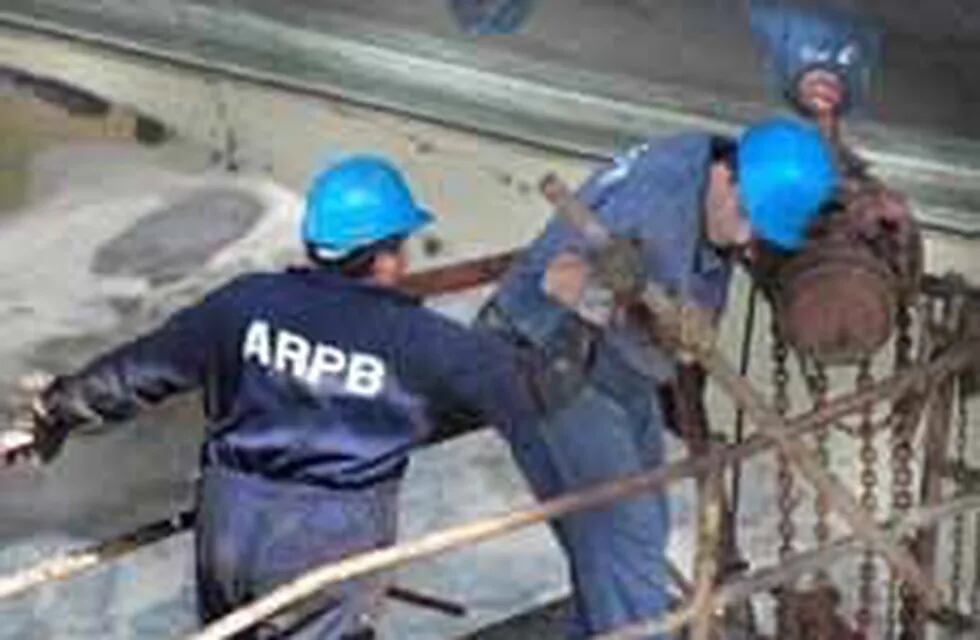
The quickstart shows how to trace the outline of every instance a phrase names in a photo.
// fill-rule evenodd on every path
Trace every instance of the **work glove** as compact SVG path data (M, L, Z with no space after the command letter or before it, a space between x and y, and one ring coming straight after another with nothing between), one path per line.
M97 415L83 403L80 398L69 392L65 378L56 378L46 373L35 373L24 377L18 383L19 402L20 408L14 422L15 431L30 435L32 452L37 459L46 464L52 461L60 452L69 433L76 427L97 419Z
M590 256L593 274L598 283L612 292L618 297L631 297L637 295L642 291L646 278L646 273L642 245L638 239L619 236L614 236L609 242L594 250Z

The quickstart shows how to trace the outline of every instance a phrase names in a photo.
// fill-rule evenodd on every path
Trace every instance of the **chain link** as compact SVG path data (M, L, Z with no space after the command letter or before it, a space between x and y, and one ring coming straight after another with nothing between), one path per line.
M794 506L794 477L788 460L780 451L777 455L777 501L779 516L777 528L780 540L779 554L782 559L793 553L796 530L793 518ZM774 408L779 415L784 417L788 413L790 406L788 387L789 382L788 359L788 348L775 320L772 326L772 355L773 366L772 379L774 391ZM777 600L777 626L780 637L798 637L794 616L787 603L786 592L792 591L792 585L786 584L781 589L782 593Z
M793 493L794 489L794 477L788 460L782 453L778 454L777 476L779 519L778 529L780 537L779 557L785 557L794 551L794 541L796 530L793 519L794 505ZM773 347L772 352L773 364L774 408L781 417L787 416L790 405L788 392L789 374L787 365L788 348L778 328L774 324L773 331Z
M859 433L861 439L860 456L861 468L860 481L862 489L860 500L862 505L869 514L873 517L877 509L877 500L876 491L878 478L876 473L877 453L874 442L873 404L870 403L863 408ZM873 622L874 590L876 574L875 558L872 550L867 548L859 568L859 608L857 614L858 629L867 637L871 637L870 630ZM858 366L857 387L859 392L868 389L873 383L870 360L865 360Z
M912 417L907 415L908 408L908 399L899 399L893 404L889 420L893 428L891 460L892 480L892 517L899 518L911 509L914 498L913 489L913 471L912 462L914 455L912 440L916 424L911 422ZM914 362L912 331L913 324L912 304L907 300L902 300L896 310L896 332L894 368L896 374L906 370ZM900 586L893 571L888 590L886 608L886 638L894 638L897 601ZM911 538L906 538L905 544L911 547Z
M818 492L816 497L814 506L816 519L814 533L818 545L822 546L830 540L829 518L830 506L826 496ZM812 386L814 399L814 410L820 410L826 406L829 385L826 371L822 363L814 362ZM831 428L830 423L824 423L816 433L817 450L820 462L824 469L829 469L831 464L831 456L829 443Z

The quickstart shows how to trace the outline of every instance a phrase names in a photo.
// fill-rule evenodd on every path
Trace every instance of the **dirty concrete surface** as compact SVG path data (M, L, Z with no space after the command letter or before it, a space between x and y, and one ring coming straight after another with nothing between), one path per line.
M366 109L206 78L121 58L30 41L18 51L49 64L64 64L139 106L155 106L155 114L180 132L179 139L158 147L67 137L22 140L0 183L0 339L0 398L6 398L16 376L35 367L64 371L124 338L153 326L172 310L242 270L276 268L298 258L294 237L304 181L315 169L342 154L361 149L387 153L405 167L422 200L441 215L435 230L443 251L427 257L417 243L411 248L419 266L435 265L516 246L533 236L548 214L533 189L538 176L555 169L574 183L592 167L591 162ZM171 513L191 500L201 424L194 397L146 414L135 424L79 436L56 466L5 472L0 483L0 571L14 570L60 550L77 548ZM170 638L194 628L193 573L188 536L155 545L101 570L0 605L0 638ZM462 602L471 615L459 621L392 603L382 637L414 639L456 637L562 597L567 592L563 559L543 526L402 570L398 582ZM529 503L530 499L501 442L489 431L421 452L414 461L403 495L402 537L406 538ZM756 563L775 562L772 462L769 456L745 468L744 486L753 487L740 514L744 545ZM980 283L977 241L929 235L928 264L933 273L955 269ZM675 527L670 549L683 568L691 557L692 488L688 482L672 494ZM748 286L741 276L736 282L721 341L730 354L736 354ZM838 433L833 442L835 470L851 483L855 480L854 443ZM450 315L466 321L486 291L434 303ZM753 381L768 387L768 341L761 337L753 349ZM733 408L713 389L709 407L718 429L729 433ZM804 508L799 524L803 542L812 540L812 513ZM854 580L855 566L845 563L836 570L843 581ZM533 29L558 29L540 14ZM806 407L802 389L794 389L794 407ZM672 442L671 456L682 455Z

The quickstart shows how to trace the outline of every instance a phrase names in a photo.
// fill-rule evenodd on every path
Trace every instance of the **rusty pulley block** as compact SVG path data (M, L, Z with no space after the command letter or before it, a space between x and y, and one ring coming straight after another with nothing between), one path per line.
M922 269L922 243L920 233L904 197L869 175L853 161L845 172L847 177L837 199L811 231L805 249L793 255L765 254L761 257L757 274L774 307L780 329L788 343L800 353L826 364L855 364L873 355L887 342L894 332L896 311L900 304L907 304L919 289Z
M792 618L793 637L799 640L863 640L864 636L852 626L840 610L841 606L841 596L838 590L828 582L821 582L806 589L783 591L779 594L785 605L785 613Z

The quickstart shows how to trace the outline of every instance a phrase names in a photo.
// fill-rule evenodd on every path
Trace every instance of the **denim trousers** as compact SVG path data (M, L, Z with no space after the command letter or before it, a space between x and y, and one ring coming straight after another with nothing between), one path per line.
M633 622L659 617L667 608L667 576L665 555L669 532L668 502L665 493L654 491L586 511L574 513L553 522L553 528L568 558L573 592L573 613L569 636L575 638L604 633ZM517 431L510 442L516 459L537 497L543 500L662 465L664 454L664 420L657 400L646 394L627 407L593 385L586 384L572 401L539 423Z
M198 517L195 528L197 582L199 614L202 623L210 622L253 600L316 566L395 543L397 522L397 481L362 489L340 490L272 481L259 477L213 467L205 469L199 487ZM259 639L286 638L297 640L334 640L370 637L371 620L384 593L384 577L371 576L341 583L271 619L238 637Z

